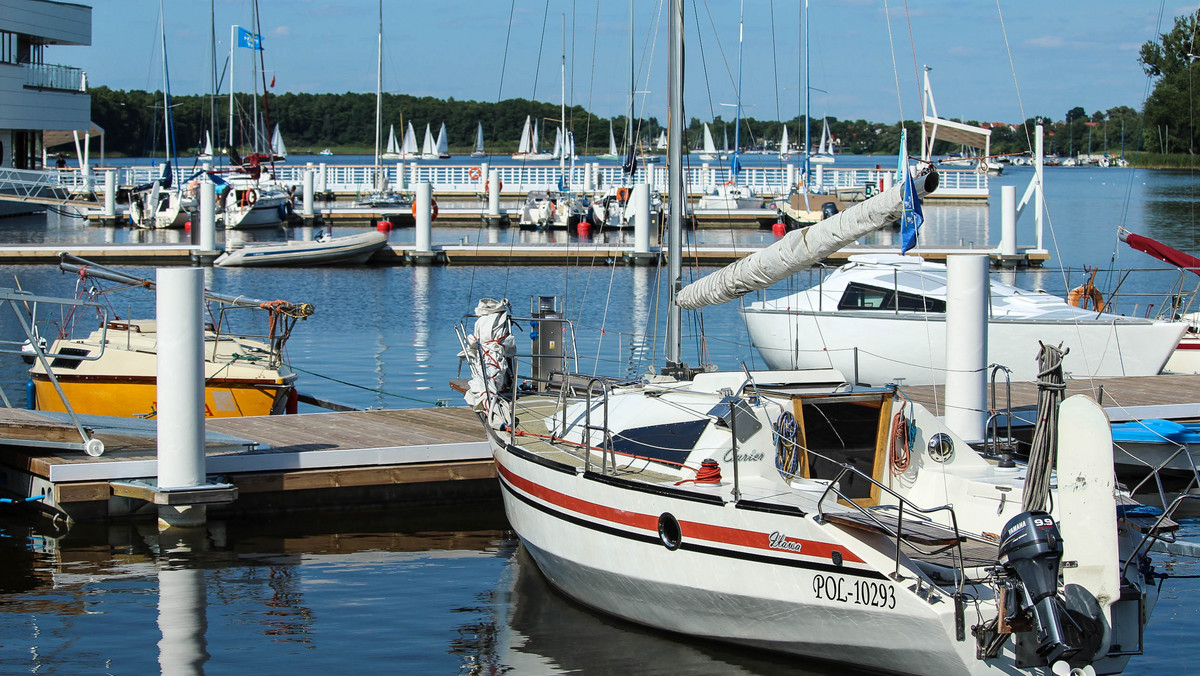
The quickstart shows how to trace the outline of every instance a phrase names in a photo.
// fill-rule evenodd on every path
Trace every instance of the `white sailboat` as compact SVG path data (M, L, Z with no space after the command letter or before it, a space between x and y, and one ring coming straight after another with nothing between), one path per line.
M827 119L824 119L821 139L817 152L812 154L809 159L810 163L815 164L831 164L835 162L835 159L833 150L834 144L832 136L830 132Z
M271 151L275 159L284 160L287 158L287 149L281 134L279 123L277 123L274 128L271 143Z
M437 159L438 157L435 140L432 134L430 125L427 123L420 157L423 159Z
M181 185L173 187L174 179L172 159L174 155L173 138L173 118L168 77L167 46L165 35L165 17L162 0L160 0L160 31L163 77L163 105L164 159L159 176L150 183L134 188L129 195L129 218L134 226L147 229L180 228L188 219L188 207L195 205L195 199L185 198Z
M381 161L401 158L394 132L394 126L389 126L389 138L386 150L381 154L381 139L383 112L383 26L383 1L379 0L378 7L378 49L374 149L374 174L371 190L363 195L359 195L353 203L354 207L410 209L413 202L409 196L397 191L389 181L388 174ZM267 261L272 260L270 252L257 251L248 261ZM288 257L295 252L289 251L279 254ZM403 172L403 166L397 172ZM301 251L309 251L307 247Z
M409 121L401 147L401 159L413 159L419 156L414 127Z
M389 125L389 132L387 144L385 151L380 155L381 159L388 160L396 160L401 158L400 146L394 131L394 125Z
M658 150L666 150L668 145L667 136L665 131L660 134L660 136L656 142L655 149Z
M530 317L512 317L508 301L480 300L473 329L458 328L472 377L465 394L486 427L508 522L551 586L585 606L636 623L687 636L893 673L942 675L1117 673L1138 653L1160 590L1147 550L1153 536L1140 534L1128 510L1118 511L1111 436L1103 409L1083 396L1046 404L1058 415L1059 448L1042 447L1026 466L1006 468L987 460L927 409L890 389L853 389L835 371L719 371L688 367L682 360L682 310L726 301L784 278L904 214L905 185L899 185L672 294L667 304L666 362L652 377L638 382L569 370L568 328L553 297L539 296ZM681 171L683 12L686 0L669 4L670 198L666 287L681 289L684 189ZM532 347L518 346L511 321L539 322ZM933 171L917 181L916 196L937 186ZM1147 526L1157 536L1170 527L1160 521Z
M615 139L615 135L613 129L612 121L610 119L609 142L608 152L604 154L598 155L599 158L604 159L617 159L621 156L619 155Z
M214 158L214 154L212 144L210 132L206 131L205 134L205 138L202 150L198 156L199 161L210 161Z
M531 116L527 116L522 132L519 143L518 152L512 155L512 159L523 161L531 161L548 160L553 159L552 155L547 153L539 153L537 146L537 122L532 120Z
M779 155L780 159L790 159L792 151L790 144L788 133L788 129L786 125L784 125L779 146Z
M447 159L451 157L448 148L448 140L445 122L442 122L436 143L436 155L438 159Z
M703 148L701 152L698 156L700 160L710 161L718 159L717 151L714 140L712 136L711 131L707 123L703 123Z
M473 158L480 158L487 157L487 154L484 150L484 134L482 124L480 121L477 125L477 133L475 147L474 151L469 155Z

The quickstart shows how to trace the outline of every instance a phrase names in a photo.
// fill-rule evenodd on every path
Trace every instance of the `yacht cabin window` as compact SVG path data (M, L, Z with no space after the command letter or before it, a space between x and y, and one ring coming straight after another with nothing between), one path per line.
M944 313L946 309L945 301L906 292L854 282L850 282L838 303L838 310L875 310Z

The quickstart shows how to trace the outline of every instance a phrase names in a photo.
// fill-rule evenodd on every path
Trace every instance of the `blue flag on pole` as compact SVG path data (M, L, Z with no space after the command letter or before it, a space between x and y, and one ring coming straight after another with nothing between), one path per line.
M908 170L906 132L902 128L901 137L901 145L898 163L898 180L902 181L902 192L903 208L901 220L901 234L902 254L913 248L916 244L919 229L923 222L923 216L921 204L916 194L915 184L911 174Z
M239 26L237 29L237 43L239 47L259 50L263 49L262 43L260 35L251 32Z

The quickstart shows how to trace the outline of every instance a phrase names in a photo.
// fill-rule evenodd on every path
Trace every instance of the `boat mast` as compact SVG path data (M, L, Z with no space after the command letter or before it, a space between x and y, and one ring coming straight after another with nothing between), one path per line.
M666 345L666 365L669 369L681 365L681 310L675 298L682 285L682 223L685 195L683 182L682 159L683 93L683 0L670 0L669 21L668 132L668 188L669 200L668 223L668 282L670 290L670 302L668 310Z
M375 189L379 189L380 157L380 140L382 117L382 67L383 63L382 52L382 37L383 23L382 0L380 0L378 7L379 16L378 29L378 52L377 75L377 97L375 127L374 160L376 174L374 179Z
M230 67L229 71L230 77L229 114L229 139L228 150L232 153L234 146L234 113L235 101L234 97L235 57L235 52L237 36L236 34L237 26L231 24L230 55L229 59Z
M565 126L565 76L566 72L565 65L565 12L561 16L562 23L561 36L562 34L561 71L560 127L561 144L560 147L560 176L563 177L564 185L567 185L565 177L566 175L566 158L568 145Z
M739 48L737 94L735 110L735 145L731 162L731 172L733 180L736 184L740 168L739 154L740 146L740 122L743 61L742 57L743 41L743 34L744 0L741 0L739 14Z
M162 54L163 79L164 125L164 161L169 163L172 157L173 142L171 131L172 126L170 120L171 111L169 89L169 79L165 33L165 14L163 8L163 0L159 0L161 29L160 34Z
M805 0L802 15L802 21L804 64L805 119L805 151L803 172L804 178L805 194L810 184L811 156L810 100L811 94L811 88L809 80L809 63L810 49L808 28L809 24L809 17L808 13L809 5L808 0Z

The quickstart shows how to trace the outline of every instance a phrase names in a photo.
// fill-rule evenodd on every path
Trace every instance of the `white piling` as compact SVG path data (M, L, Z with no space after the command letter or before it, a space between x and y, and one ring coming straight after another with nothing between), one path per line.
M1000 254L1004 256L1013 256L1017 255L1016 230L1016 186L1001 186L1001 227Z
M650 230L650 207L649 186L643 182L634 186L630 200L634 209L634 232L635 254L645 254L649 252Z
M588 193L592 192L594 190L593 169L593 164L589 162L584 164L583 190Z
M322 162L319 166L318 185L319 190L323 193L328 192L327 168L327 164Z
M203 302L203 270L199 268L157 269L157 411L158 485L160 489L199 486L205 484L206 472L204 449L205 428ZM158 507L160 528L196 526L205 523L205 506L162 506Z
M416 230L415 237L415 250L419 253L426 253L431 252L431 223L432 185L427 182L416 183L415 189L416 195L415 208L416 206L415 221Z
M715 186L713 183L713 173L710 168L709 164L706 162L701 164L701 183L705 186L705 190L711 192Z
M785 195L790 194L792 190L796 187L796 177L795 166L789 162L786 166L786 184L785 189L780 192Z
M817 165L815 172L815 179L814 179L816 188L819 192L824 190L824 169L823 165Z
M490 166L488 162L482 162L479 167L480 171L476 189L480 192L486 192L485 183L489 176Z
M303 180L302 209L302 216L306 219L311 219L314 215L314 173L311 168L307 168L304 173Z
M989 284L988 271L989 257L981 254L955 254L947 257L946 373L945 388L946 411L945 422L950 429L967 442L975 442L984 440L987 414L986 398L988 337L987 326L987 315Z
M500 188L499 171L496 169L489 169L487 176L488 206L487 215L488 219L498 219L501 217L500 208Z
M896 178L892 172L884 172L882 175L882 185L881 192L889 190L894 184Z
M106 219L114 219L116 215L116 170L109 169L104 172L104 209L103 214Z
M215 223L215 184L210 180L202 180L200 184L199 225L199 246L201 252L211 252L216 250Z
M406 188L407 182L404 170L404 166L402 162L398 162L396 165L396 174L395 189L398 191L404 191Z

